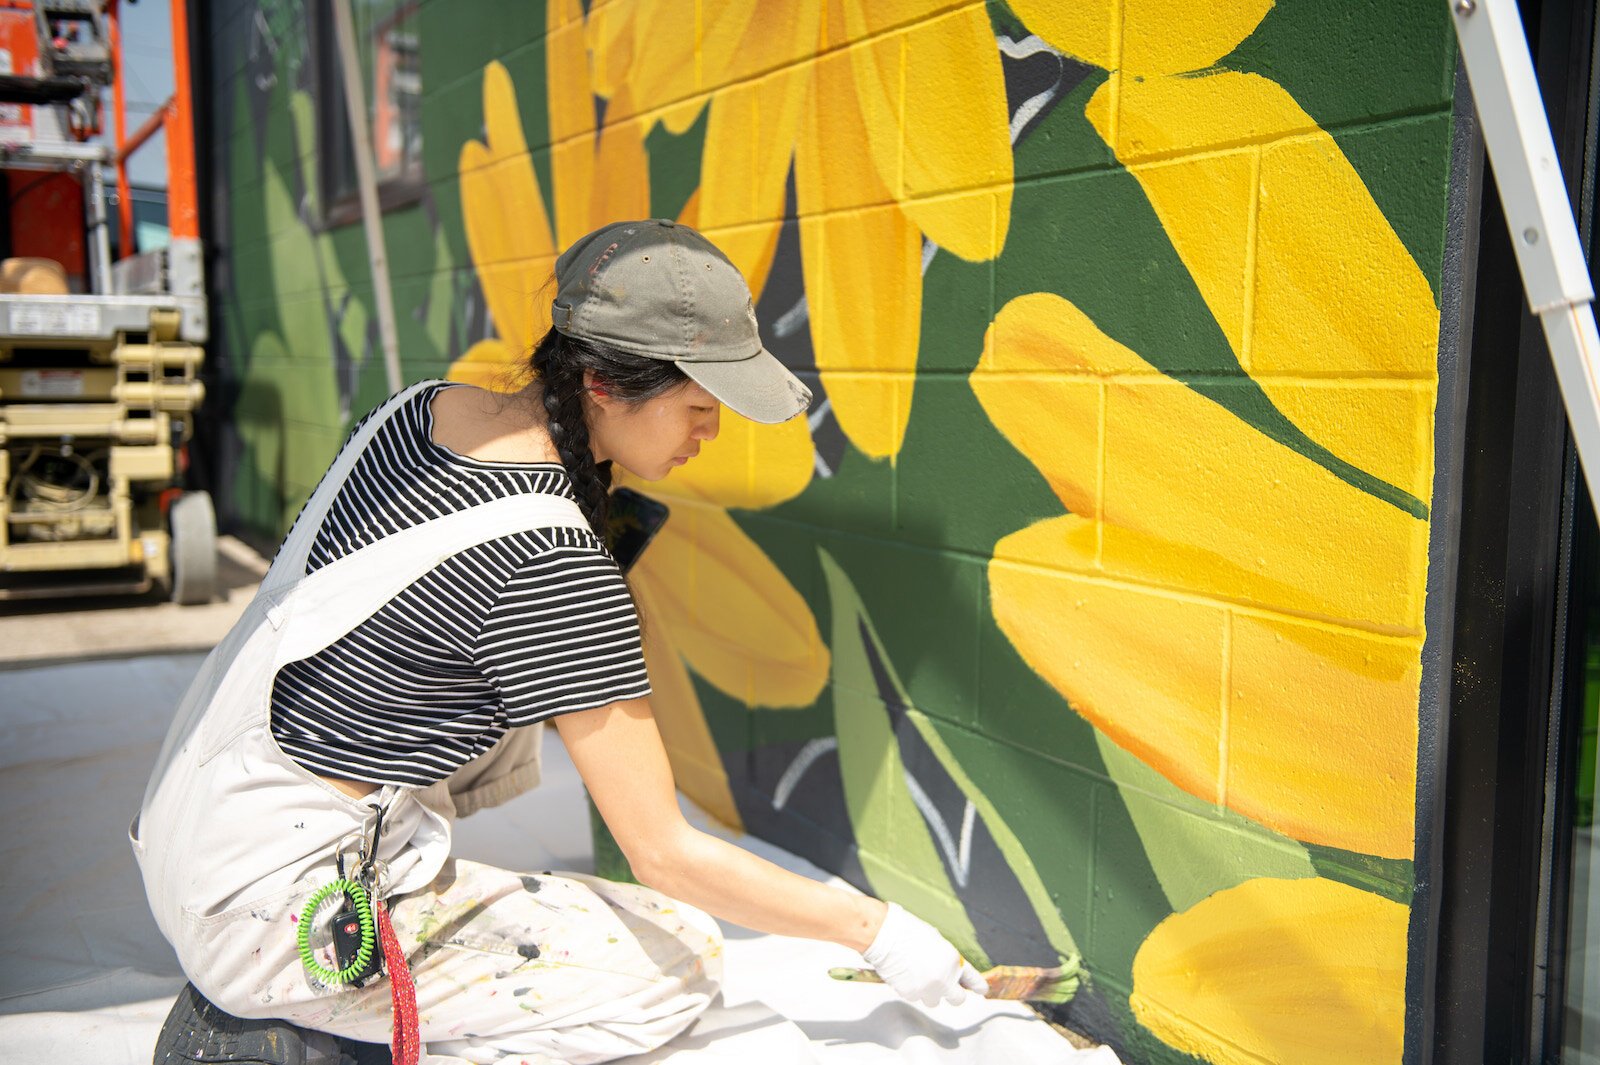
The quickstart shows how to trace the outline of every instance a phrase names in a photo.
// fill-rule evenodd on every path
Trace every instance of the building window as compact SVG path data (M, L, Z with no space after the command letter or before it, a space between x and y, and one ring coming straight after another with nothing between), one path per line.
M386 211L416 202L424 191L421 116L421 72L417 9L419 0L351 0L351 12L368 111L369 131L380 208ZM317 127L317 170L322 223L326 228L356 221L360 216L356 165L343 88L343 79L332 4L346 0L321 0L313 5L312 29Z

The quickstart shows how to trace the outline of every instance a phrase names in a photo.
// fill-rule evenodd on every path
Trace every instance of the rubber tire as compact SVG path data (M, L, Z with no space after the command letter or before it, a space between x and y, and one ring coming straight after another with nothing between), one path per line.
M215 596L217 581L217 540L215 514L210 495L202 490L184 493L171 504L168 517L170 539L169 558L170 564L171 600L182 605L208 604Z

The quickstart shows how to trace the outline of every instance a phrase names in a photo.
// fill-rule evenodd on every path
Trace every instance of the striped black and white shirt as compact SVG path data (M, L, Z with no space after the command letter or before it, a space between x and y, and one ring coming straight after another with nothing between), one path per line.
M416 581L357 628L311 658L285 665L274 682L271 731L284 752L315 774L422 787L443 778L494 744L508 729L650 693L637 617L621 574L600 540L588 530L558 527L511 534L459 552ZM472 505L520 493L575 494L560 464L487 462L466 457L433 442L431 403L439 385L420 390L375 433L334 500L310 549L307 573L388 534Z

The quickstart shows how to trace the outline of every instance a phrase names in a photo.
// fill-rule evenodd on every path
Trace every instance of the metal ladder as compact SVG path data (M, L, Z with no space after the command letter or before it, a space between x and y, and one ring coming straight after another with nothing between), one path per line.
M1518 261L1528 304L1543 328L1592 502L1600 508L1600 340L1592 307L1594 293L1515 0L1448 0L1480 123Z

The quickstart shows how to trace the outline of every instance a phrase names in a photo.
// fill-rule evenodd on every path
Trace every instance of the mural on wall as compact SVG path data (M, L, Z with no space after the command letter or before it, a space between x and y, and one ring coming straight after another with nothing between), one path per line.
M667 499L674 515L635 571L656 711L681 787L721 820L773 839L932 920L977 963L1063 965L1080 976L1049 1010L1137 1062L1380 1062L1401 1058L1404 1035L1438 320L1453 58L1446 13L1427 3L1345 6L1258 0L1228 8L1155 0L945 2L552 0L512 23L485 6L425 0L419 10L425 196L386 217L407 372L515 388L532 342L548 327L549 279L556 252L594 226L619 217L672 216L705 230L748 276L768 346L814 389L808 416L767 427L731 415L694 463L639 488ZM239 56L228 105L229 322L247 467L235 505L266 525L286 525L350 424L382 394L360 229L321 220L314 52L285 0L260 2L225 28Z

